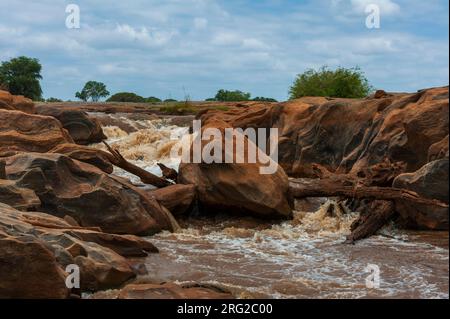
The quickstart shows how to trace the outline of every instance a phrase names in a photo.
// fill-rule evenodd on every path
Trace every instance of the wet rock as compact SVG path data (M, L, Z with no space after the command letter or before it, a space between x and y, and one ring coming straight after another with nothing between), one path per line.
M157 201L169 210L174 216L178 216L186 214L193 205L196 197L196 189L194 185L187 185L177 184L170 186L150 191L149 190L149 195L154 197Z
M416 192L419 196L431 199L436 199L446 203L449 203L449 160L446 158L428 163L414 173L410 173L399 175L394 181L393 185L394 187L407 189ZM424 207L420 205L412 205L405 202L400 202L396 208L404 220L408 227L424 229L435 229L437 230L448 229L448 223L449 217L448 208L441 208L437 207L432 209Z
M121 291L118 297L120 299L233 299L233 296L229 293L216 287L209 285L200 285L196 284L188 285L179 285L172 283L166 283L162 284L131 284L124 287Z
M100 142L106 138L99 123L96 119L91 118L84 112L76 110L60 108L61 107L55 107L44 105L40 105L36 108L36 112L41 115L51 116L59 120L70 135L77 144L85 145Z
M5 159L6 167L6 175L8 179L17 181L17 186L32 189L42 201L39 210L61 217L72 216L82 227L99 227L106 232L122 234L153 234L164 229L173 230L172 218L170 212L143 192L122 179L107 175L97 168L91 165L74 160L64 155L56 154L23 153Z

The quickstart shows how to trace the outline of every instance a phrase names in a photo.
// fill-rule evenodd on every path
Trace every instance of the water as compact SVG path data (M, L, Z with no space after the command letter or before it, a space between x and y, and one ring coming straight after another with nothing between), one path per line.
M385 227L380 234L352 245L344 243L351 223L358 214L342 210L332 216L327 215L327 208L336 203L326 199L320 208L313 211L296 211L294 220L275 225L245 217L218 216L207 218L188 218L179 222L184 228L176 234L165 232L149 238L160 250L158 254L134 261L144 263L150 274L138 280L146 282L196 282L213 284L231 290L238 298L449 298L448 232L421 232L401 231L392 226ZM141 129L129 134L114 127L104 128L110 143L119 149L125 157L140 166L159 175L158 161L176 169L178 161L168 156L167 149L176 142L176 137L187 132L187 128L180 128L160 120L139 123ZM370 275L366 268L369 264L376 265L380 268L380 287L376 289L367 289L366 278ZM117 169L116 174L128 177L137 182L135 178ZM133 124L129 119L122 119Z

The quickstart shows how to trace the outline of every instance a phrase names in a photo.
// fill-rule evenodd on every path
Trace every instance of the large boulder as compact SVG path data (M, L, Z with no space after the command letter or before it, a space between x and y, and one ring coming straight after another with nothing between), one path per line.
M188 185L177 184L154 190L149 191L149 195L154 197L157 201L165 207L175 216L180 216L188 213L190 209L194 204L196 196L196 187L193 185Z
M59 121L52 117L28 114L18 111L9 111L0 109L0 157L8 156L17 152L38 152L45 153L56 147L57 145L67 143L73 143L72 139L67 132L62 126Z
M173 230L174 225L173 218L168 210L142 191L120 178L107 175L99 169L91 165L74 160L66 156L59 154L24 153L5 158L7 179L17 181L17 186L34 190L41 202L40 210L61 217L68 215L75 219L79 225L87 227L93 226L100 227L103 231L121 234L151 234L164 230Z
M76 265L80 267L81 281L81 291L92 291L119 287L136 276L130 262L121 256L146 256L147 252L157 252L156 248L149 242L131 235L119 235L103 233L98 231L72 226L63 219L40 212L20 212L7 205L0 203L0 298L67 298L71 290L66 288L65 280L67 275L64 271L68 265Z
M434 199L447 203L449 202L449 159L445 158L428 163L415 172L398 175L394 181L393 186L398 188L402 188L410 190L425 198ZM407 226L422 229L448 229L449 225L449 213L448 208L435 207L435 208L426 207L416 204L412 205L405 202L399 202L396 208L404 220Z
M59 120L70 135L77 144L88 145L86 144L98 143L106 139L106 138L99 123L96 119L88 117L87 113L81 111L70 109L58 108L45 105L40 105L36 108L36 112L41 115L51 116Z
M224 131L228 126L225 122L211 120L203 124L203 132L209 128L218 128L223 139L215 141L222 144L222 162L228 153L235 159L233 163L182 163L179 168L178 182L182 184L191 184L196 186L198 198L199 208L208 214L214 214L220 212L249 215L266 218L292 218L292 203L289 192L288 178L283 169L266 155L261 154L256 163L250 163L244 158L250 146L256 146L244 136L244 154L236 154L236 139L231 140L234 149L226 149L225 144ZM270 162L275 166L275 171L271 174L262 174L261 168ZM208 145L208 141L203 141L201 147L202 151ZM243 162L238 164L238 158Z
M0 203L4 203L10 205L15 208L19 210L33 210L38 208L41 204L40 200L33 190L17 186L17 181L13 181L0 179Z
M34 104L32 100L24 97L25 96L15 96L6 91L0 90L0 109L12 110L16 110L21 111L27 113L34 113L35 109Z

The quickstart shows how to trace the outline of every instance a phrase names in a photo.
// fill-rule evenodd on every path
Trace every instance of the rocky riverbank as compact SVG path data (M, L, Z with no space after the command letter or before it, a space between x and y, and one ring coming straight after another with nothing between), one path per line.
M282 103L229 103L226 110L201 105L197 118L202 120L203 127L279 128L279 165L275 174L263 175L258 173L259 164L181 164L176 177L165 174L157 177L136 164L155 152L164 155L170 143L154 150L142 149L132 155L126 152L130 145L91 146L106 139L105 129L125 130L130 144L167 138L158 134L158 128L134 127L106 114L124 112L138 120L156 119L161 115L142 106L88 105L34 105L32 101L0 90L0 298L63 298L78 296L82 293L122 287L146 271L136 257L159 253L150 236L157 233L179 231L177 219L184 222L188 216L214 216L220 213L230 213L240 218L248 216L259 218L261 224L272 224L295 218L294 196L299 205L315 196L329 196L347 199L346 206L362 214L352 225L353 239L368 237L390 220L400 227L412 229L448 230L448 87L424 90L413 94L391 94L380 91L364 100L308 98ZM155 297L162 288L166 298L226 297L231 295L216 287L197 285L162 285L135 283L113 297L121 298ZM66 288L66 265L78 264L81 275L81 289ZM135 175L140 183L116 175L118 169ZM324 194L324 187L314 193L318 181L324 185L334 185ZM336 204L325 213L333 215L342 204ZM158 184L170 186L147 188L141 184ZM85 110L98 113L88 115Z

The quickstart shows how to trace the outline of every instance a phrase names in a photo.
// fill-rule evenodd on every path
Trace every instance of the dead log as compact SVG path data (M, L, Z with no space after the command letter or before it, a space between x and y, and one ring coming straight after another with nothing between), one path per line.
M390 220L394 217L395 213L395 206L392 201L378 200L374 200L367 205L365 210L361 212L360 216L351 226L351 234L347 238L346 243L353 243L358 240L366 238L374 234L386 224Z
M381 200L391 200L395 201L400 200L416 204L427 205L433 207L437 207L448 208L448 205L437 200L419 197L417 193L403 189L388 187L366 186L358 185L354 186L342 185L338 179L296 179L290 181L290 189L291 195L295 198L318 197L342 197L351 198Z
M123 169L128 172L139 177L143 183L151 185L160 188L168 186L173 184L171 182L163 178L157 176L129 162L120 154L120 152L114 149L107 143L103 141L104 144L107 148L109 152L108 154L108 158L111 163L112 164Z

